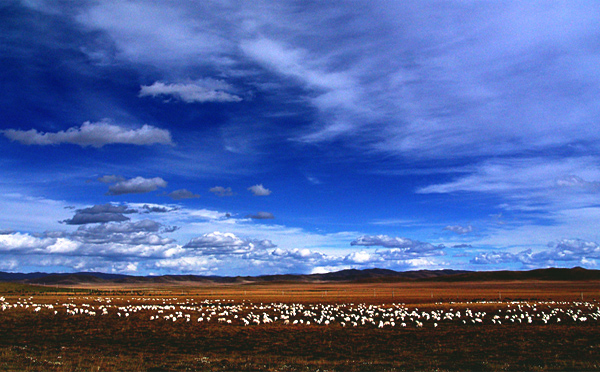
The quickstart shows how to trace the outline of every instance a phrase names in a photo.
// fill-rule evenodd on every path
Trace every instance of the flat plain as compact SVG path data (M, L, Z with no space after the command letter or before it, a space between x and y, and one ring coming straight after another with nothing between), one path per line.
M293 371L514 370L600 370L600 281L532 281L351 283L289 283L210 285L183 282L176 285L150 285L130 284L80 285L69 288L0 284L0 369L20 371Z

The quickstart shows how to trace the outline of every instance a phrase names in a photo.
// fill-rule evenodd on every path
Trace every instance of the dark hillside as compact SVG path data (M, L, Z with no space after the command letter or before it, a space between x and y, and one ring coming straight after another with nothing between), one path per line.
M500 271L478 272L471 272L455 275L450 275L424 279L431 281L458 282L461 281L506 281L529 280L558 281L572 281L595 280L600 280L600 270L591 270L578 267L573 268L558 268L538 269L527 271Z
M305 274L267 275L254 277L244 276L229 277L213 276L181 275L147 276L134 276L118 274L92 273L32 273L28 274L0 272L0 282L17 282L34 284L57 285L69 285L101 283L132 284L140 283L173 284L188 282L194 282L200 284L235 284L318 283L359 283L365 283L415 281L461 282L537 280L550 281L571 281L600 280L600 271L576 267L574 268L557 268L539 269L527 271L483 271L479 272L454 270L424 270L400 272L386 269L369 269L361 270L353 269L321 274Z

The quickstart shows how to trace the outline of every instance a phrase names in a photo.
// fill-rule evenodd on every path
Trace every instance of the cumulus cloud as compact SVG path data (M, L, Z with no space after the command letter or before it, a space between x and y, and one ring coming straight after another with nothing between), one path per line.
M170 231L170 228L152 220L143 220L130 222L110 223L81 226L73 233L57 232L48 232L36 235L16 233L8 235L0 235L0 252L6 260L14 258L18 261L20 257L36 255L44 260L39 265L51 265L70 268L78 271L87 270L124 270L126 265L133 264L137 270L147 271L205 273L222 273L226 266L228 270L236 269L246 273L264 274L266 269L274 273L296 273L311 272L317 268L327 267L336 270L347 268L385 267L397 269L430 266L435 263L422 264L420 257L397 248L372 251L360 251L342 255L333 255L306 248L283 249L279 248L269 240L259 240L242 238L232 233L222 233L217 231L194 238L184 247L160 235Z
M99 244L114 243L125 244L134 246L141 245L166 245L174 242L172 239L164 238L157 234L160 232L166 232L170 230L169 228L164 229L160 223L150 220L142 220L136 222L114 223L108 223L90 226L81 226L72 234L72 238L87 244Z
M428 243L400 237L390 237L386 235L364 235L351 242L351 246L364 246L368 247L375 246L383 247L388 249L379 249L374 252L355 252L351 255L346 257L345 261L357 263L368 263L375 265L387 262L396 262L398 263L430 256L440 256L444 255L445 245L439 245L436 246Z
M305 249L299 249L297 248L284 250L284 249L277 248L270 254L278 258L291 258L297 260L305 261L310 260L318 260L320 265L323 263L322 260L329 260L327 256L320 252L304 248Z
M236 255L253 253L257 251L264 251L264 250L277 247L269 240L254 240L242 239L231 233L223 233L216 231L211 233L207 233L199 237L194 238L187 243L183 248L199 250L202 254L213 255Z
M75 215L70 219L60 221L63 223L70 225L81 225L95 223L118 222L128 221L130 218L124 215L127 214L136 213L137 211L123 205L121 206L116 206L109 204L102 205L95 205L92 207L76 210Z
M159 205L149 204L145 204L141 207L145 214L146 213L166 213L174 211L178 209L177 207L168 207Z
M399 249L407 253L419 253L423 254L438 253L444 249L443 245L435 246L431 244L401 237L390 237L386 235L364 235L351 242L351 246L379 246L387 248L392 248Z
M600 246L595 242L576 239L563 239L556 242L553 242L549 244L550 249L539 253L533 254L531 258L532 262L549 261L580 261L583 259L600 258Z
M257 262L267 265L279 273L295 273L312 272L315 267L334 266L338 267L343 263L340 257L331 256L321 252L305 248L283 249L278 248L273 250L270 254L261 256L256 258Z
M139 97L150 96L154 97L161 96L170 96L188 103L217 102L241 102L242 98L232 93L234 90L232 86L224 81L207 78L188 83L175 83L167 84L157 81L148 86L141 86Z
M218 196L222 197L227 196L232 196L233 194L231 187L223 188L225 187L220 186L216 186L211 188L208 190Z
M493 265L498 264L511 263L519 261L519 255L508 252L487 252L485 253L480 253L470 260L470 264L491 264Z
M418 248L404 249L396 248L385 250L378 250L377 255L384 261L409 261L422 258L422 257L437 256L441 256L445 254L443 250L445 246L434 246L426 242L425 245Z
M277 248L269 255L276 258L277 262L283 267L290 268L296 268L303 271L314 272L326 267L328 271L333 271L352 268L369 268L373 267L399 269L403 269L419 267L434 267L438 265L434 262L423 257L428 256L441 255L441 252L426 255L397 248L389 249L380 249L373 251L366 251L364 250L352 252L344 255L333 255L307 249L283 249Z
M273 214L268 212L258 212L255 214L247 216L253 219L257 219L261 220L266 219L273 219L275 218Z
M65 241L64 238L38 237L27 234L18 233L6 234L0 235L0 250L3 252L20 252L25 253L44 252L51 246L50 250L59 251L60 249L61 243Z
M87 122L83 123L81 127L73 127L66 130L54 133L46 132L48 133L39 132L35 129L26 131L10 129L0 131L9 139L26 145L46 145L73 144L85 147L90 146L99 148L109 144L122 144L141 145L162 144L173 145L170 132L168 130L156 128L152 126L145 125L138 129L129 129L112 123L106 119L97 123Z
M583 264L591 260L600 258L600 246L595 242L578 239L564 239L548 244L549 249L533 252L533 250L529 249L516 253L506 252L491 252L481 253L474 257L470 262L474 264L492 264L515 263L520 263L527 267L531 267L563 265L569 266Z
M76 213L71 219L67 219L62 221L60 221L69 225L80 225L94 223L119 222L130 220L130 218L118 213L93 213L95 214L87 213Z
M198 219L207 220L224 220L230 218L231 214L227 212L221 212L213 210L203 209L195 209L187 210L187 209L182 213L194 220Z
M252 192L255 196L267 196L271 194L272 192L271 190L267 189L261 184L257 184L248 188L248 190Z
M143 221L120 223L102 223L95 225L87 225L81 226L73 233L54 231L47 232L40 234L30 234L16 233L4 235L0 235L0 253L18 255L39 255L44 258L60 256L65 257L97 257L107 261L117 262L131 257L156 259L173 257L181 253L182 249L172 239L161 237L161 233L169 232L172 228L150 220L141 220Z
M357 251L359 252L354 252L344 257L344 261L357 264L361 264L372 263L375 261L379 261L377 258L378 255L364 251Z
M449 231L456 233L460 235L468 234L474 230L472 226L470 225L466 226L454 225L452 226L447 226L443 229Z
M198 198L200 197L200 195L192 193L193 192L186 190L188 189L180 189L172 192L166 195L168 196L174 200L180 200Z
M131 179L123 181L117 182L116 184L109 186L109 190L107 195L116 195L131 194L146 193L154 191L159 188L163 188L167 186L167 182L160 177L150 178L136 177Z
M184 256L180 257L176 257L157 260L149 265L153 269L166 270L178 273L191 273L195 274L200 273L209 274L217 270L219 266L222 262L216 258L207 256Z

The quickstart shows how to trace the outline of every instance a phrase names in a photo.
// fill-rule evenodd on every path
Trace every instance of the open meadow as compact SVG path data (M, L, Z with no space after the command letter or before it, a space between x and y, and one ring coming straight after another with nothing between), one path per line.
M281 371L522 370L600 370L600 283L596 281L561 282L554 281L509 281L505 282L430 282L305 284L288 283L217 285L198 286L196 282L176 285L131 285L79 286L70 289L0 283L0 369L24 371L251 371L258 370Z

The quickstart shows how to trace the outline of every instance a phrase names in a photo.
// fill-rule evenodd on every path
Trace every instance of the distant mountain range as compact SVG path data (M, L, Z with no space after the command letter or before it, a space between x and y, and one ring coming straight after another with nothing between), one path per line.
M590 270L577 267L571 269L555 268L541 269L526 271L487 271L483 272L454 270L426 270L399 272L386 269L371 269L359 270L353 269L321 274L300 274L228 277L216 276L181 275L146 276L137 276L91 272L69 273L14 273L0 272L0 282L17 282L33 284L62 285L122 283L133 284L149 284L153 283L174 284L185 282L195 282L199 284L204 284L285 283L293 282L302 283L337 282L390 282L413 281L440 281L447 282L472 281L540 280L555 280L562 281L585 280L600 280L600 270Z

